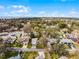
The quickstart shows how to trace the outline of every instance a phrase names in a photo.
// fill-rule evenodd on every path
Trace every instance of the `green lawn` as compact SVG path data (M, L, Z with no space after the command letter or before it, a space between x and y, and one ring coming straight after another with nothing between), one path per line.
M45 59L48 59L48 56L46 52L45 55Z
M31 48L32 46L31 42L30 44L29 42L27 48Z
M38 57L38 53L36 52L25 52L24 55L24 59L32 59L36 57L37 55Z
M37 46L35 47L40 48L44 48L46 47L42 44L37 44Z

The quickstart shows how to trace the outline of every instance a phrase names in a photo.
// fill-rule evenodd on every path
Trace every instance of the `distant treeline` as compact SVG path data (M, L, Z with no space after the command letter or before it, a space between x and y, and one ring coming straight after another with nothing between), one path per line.
M74 18L62 17L26 17L22 18L4 18L0 19L1 20L79 20L79 18Z

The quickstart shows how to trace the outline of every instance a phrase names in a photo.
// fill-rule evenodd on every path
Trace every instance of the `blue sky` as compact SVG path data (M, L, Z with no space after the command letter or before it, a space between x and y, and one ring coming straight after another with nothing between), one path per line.
M13 17L79 17L79 0L0 0L0 17L10 16Z

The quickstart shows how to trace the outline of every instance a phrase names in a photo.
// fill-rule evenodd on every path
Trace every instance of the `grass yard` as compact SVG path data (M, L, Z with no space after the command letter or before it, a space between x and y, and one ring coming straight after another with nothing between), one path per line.
M37 55L38 57L38 53L36 52L25 52L24 55L24 59L34 59Z

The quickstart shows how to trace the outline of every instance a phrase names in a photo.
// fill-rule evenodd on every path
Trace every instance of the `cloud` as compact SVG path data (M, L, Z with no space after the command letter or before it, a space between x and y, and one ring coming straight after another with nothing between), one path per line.
M39 10L36 14L36 11L34 14L32 9L31 11L31 8L28 6L21 5L17 5L5 6L0 5L0 16L7 16L18 17L16 16L20 17L24 17L28 16L32 17L30 16L34 17L32 16L39 17L79 17L79 11L75 9L74 8L68 11L62 12L58 11L60 10L52 11L52 12L44 10L40 11Z
M4 9L5 7L1 5L0 4L0 9Z
M52 11L51 13L44 11L40 11L38 15L38 17L64 17L65 15L64 14L59 12L60 11Z
M65 2L69 0L53 0L56 1L58 1Z
M20 5L13 5L9 7L16 8L21 8L26 9L26 6Z
M31 10L31 8L27 6L21 5L10 5L12 6L8 6L4 9L6 10L2 12L0 11L3 16L16 16L14 17L19 16L23 16L21 17L26 16L28 16L30 14ZM2 7L1 6L1 8L2 8Z
M74 9L73 8L70 12L70 14L77 14L77 11Z
M23 13L27 13L31 11L30 7L25 6L21 5L12 5L14 6L9 7L13 9L12 12Z
M45 14L47 12L43 11L40 11L39 14Z
M54 1L58 2L56 1L63 2L67 2L78 1L76 0L54 0Z
M58 11L53 11L51 14L52 17L65 17L65 14Z
M74 17L79 17L79 11L75 9L71 9L73 10L69 11L69 16Z
M37 15L35 16L42 17L48 17L49 16L47 12L45 11L39 11Z

